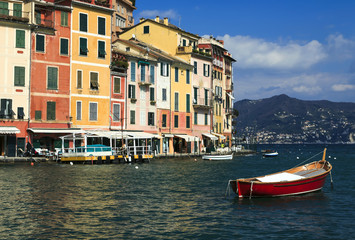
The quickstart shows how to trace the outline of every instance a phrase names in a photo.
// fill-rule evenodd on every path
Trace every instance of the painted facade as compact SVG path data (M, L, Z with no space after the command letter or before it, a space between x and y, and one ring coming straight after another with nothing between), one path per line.
M112 4L114 5L112 7L114 11L112 22L112 41L118 40L118 36L121 31L122 33L122 29L125 28L134 26L134 24L133 11L136 10L135 3L135 1L127 0L113 0Z
M72 22L71 35L71 94L70 103L72 126L85 129L95 128L104 129L108 129L110 120L110 88L111 78L110 74L111 52L111 2L106 2L98 4L94 1L87 2L83 1L72 1L73 8L71 22Z
M70 42L71 14L70 1L63 1L59 4L54 4L54 1L41 2L33 1L31 14L33 17L31 22L34 27L31 36L31 83L30 92L31 101L29 132L32 144L36 148L45 148L52 151L56 148L61 147L61 141L57 138L63 134L58 133L58 129L65 129L70 128L70 113L69 109L70 91L70 51L71 47ZM44 134L40 129L47 129ZM47 131L52 128L54 132Z
M29 114L29 95L30 73L30 40L31 36L30 21L30 11L31 5L22 1L0 1L1 6L0 13L0 32L2 37L0 39L0 118L0 155L15 156L18 148L25 149Z

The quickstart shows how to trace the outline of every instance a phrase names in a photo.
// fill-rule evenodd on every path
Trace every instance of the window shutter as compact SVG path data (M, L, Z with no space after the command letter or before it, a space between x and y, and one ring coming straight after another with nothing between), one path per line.
M105 31L106 33L105 29L106 25L105 27L106 22L105 20L107 19L100 17L98 19L98 34L103 35L105 35Z
M25 86L25 67L15 67L14 76L14 85L17 86Z
M82 71L78 70L77 73L77 88L80 89L82 88Z
M57 90L57 73L58 69L53 67L48 67L47 72L47 88L51 90Z
M7 2L0 2L0 14L3 15L9 15L8 4Z
M47 102L47 120L55 120L55 118L56 102Z
M152 66L150 68L150 81L153 85L155 81L154 76L155 78L155 68L156 67Z
M25 31L23 30L16 30L16 48L25 48Z
M179 93L175 93L175 111L179 111Z
M36 51L40 52L44 52L45 50L45 46L44 48L45 42L45 36L41 35L36 35Z
M114 80L114 93L120 93L120 81L121 79L117 77L115 77Z
M143 64L141 64L141 82L145 82L145 65Z
M113 107L113 116L114 114L113 118L113 121L120 121L120 105L118 104L114 104Z
M98 44L98 57L101 58L105 58L106 53L105 48L105 42L103 41L99 41Z
M77 113L76 116L77 114L76 118L77 120L81 120L82 118L82 103L79 101L77 101L77 104L76 109Z
M131 64L131 81L134 82L135 82L136 77L135 73L136 75L136 67L135 62L132 61Z
M154 101L155 99L155 97L154 94L155 96L154 92L154 88L150 88L150 101Z
M87 15L85 14L80 13L80 27L79 25L80 31L87 32Z
M189 84L190 84L190 71L188 70L186 70L186 83Z
M61 54L66 55L68 55L68 39L60 39L60 44L61 42L60 46L60 50Z
M21 19L22 15L22 4L18 4L14 3L13 5L14 11L13 15L16 17L20 17Z
M186 112L188 112L189 114L190 110L190 94L186 94Z
M180 81L178 79L178 69L179 71L178 67L175 67L175 82L176 82Z

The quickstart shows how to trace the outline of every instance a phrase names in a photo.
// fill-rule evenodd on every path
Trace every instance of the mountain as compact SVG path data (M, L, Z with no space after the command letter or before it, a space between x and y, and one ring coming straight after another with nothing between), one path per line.
M242 100L234 103L234 108L238 110L239 115L235 120L235 127L237 131L237 137L257 137L259 143L350 143L355 143L355 103L329 102L331 101L305 101L290 97L284 94L265 99L257 100Z

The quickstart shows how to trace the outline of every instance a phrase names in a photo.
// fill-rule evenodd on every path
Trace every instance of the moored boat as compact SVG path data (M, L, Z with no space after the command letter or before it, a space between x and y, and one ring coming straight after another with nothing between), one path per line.
M210 161L217 160L232 160L233 158L233 154L225 154L223 155L206 155L202 156L202 159L205 160L212 160Z
M263 156L266 157L274 157L278 156L278 152L274 150L267 150L263 151Z
M242 179L230 180L230 184L233 190L240 198L249 197L272 197L294 195L302 194L321 190L325 182L326 178L331 171L332 167L330 163L325 160L326 149L324 149L322 160L313 162L283 171L263 176Z

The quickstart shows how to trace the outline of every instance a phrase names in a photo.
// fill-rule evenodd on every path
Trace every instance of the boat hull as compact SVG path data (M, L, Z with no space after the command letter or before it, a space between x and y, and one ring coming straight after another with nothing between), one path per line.
M231 155L206 155L202 156L202 159L205 160L215 161L222 160L232 160L233 158L233 154L229 154Z

